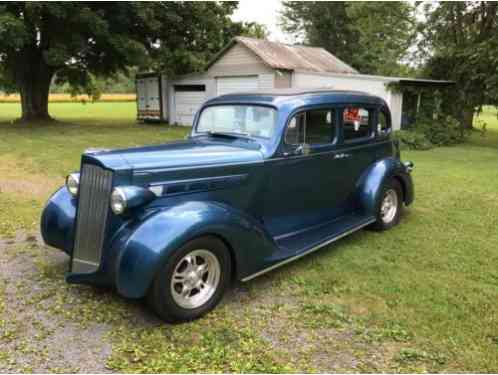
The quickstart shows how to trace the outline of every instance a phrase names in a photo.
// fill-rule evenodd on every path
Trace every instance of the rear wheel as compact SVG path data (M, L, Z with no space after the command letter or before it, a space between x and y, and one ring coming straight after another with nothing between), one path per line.
M386 183L385 183L382 189L379 201L377 204L376 222L372 226L373 229L381 231L389 229L398 224L403 206L403 200L402 189L397 179L391 179Z
M212 236L205 236L190 241L175 252L158 271L148 295L149 303L156 313L164 320L171 323L188 321L196 319L207 313L219 303L230 281L231 269L231 260L228 250L222 241Z

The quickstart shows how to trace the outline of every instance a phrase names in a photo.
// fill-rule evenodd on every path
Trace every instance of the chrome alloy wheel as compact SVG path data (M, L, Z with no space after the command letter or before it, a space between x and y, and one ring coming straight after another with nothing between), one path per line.
M218 259L212 252L202 249L190 251L176 264L171 281L171 290L174 301L181 307L187 309L195 309L205 304L213 295L217 289L220 281L221 267Z
M394 189L390 189L386 191L386 192L382 201L380 209L380 214L382 221L386 224L390 223L395 217L397 213L398 207L398 195Z

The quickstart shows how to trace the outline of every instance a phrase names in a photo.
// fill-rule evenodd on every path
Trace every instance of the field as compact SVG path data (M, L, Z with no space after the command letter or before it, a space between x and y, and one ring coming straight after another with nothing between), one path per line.
M68 94L50 94L49 99L49 103L59 103L78 102L83 103L88 102L92 102L92 99L86 95L82 95L72 96ZM97 102L136 102L136 94L102 94ZM0 103L20 103L20 97L18 94L8 95L4 95L0 94Z
M80 153L87 147L116 147L159 143L184 137L189 130L185 128L135 124L135 103L52 103L50 109L58 124L12 124L19 113L18 103L0 104L0 347L0 372L58 371L103 372L410 372L498 372L498 122L495 109L488 108L480 117L488 123L485 135L476 131L464 145L403 153L403 158L415 162L416 201L406 210L400 226L383 233L361 231L299 261L247 283L235 285L218 309L197 322L173 326L163 324L153 316L142 301L123 300L112 291L67 284L63 280L69 259L56 250L45 247L37 235L40 210L51 192L62 183L67 173L78 169Z

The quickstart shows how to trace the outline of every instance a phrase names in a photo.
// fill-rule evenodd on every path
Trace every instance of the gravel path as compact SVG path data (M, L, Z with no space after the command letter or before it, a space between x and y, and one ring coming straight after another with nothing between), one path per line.
M49 267L64 268L68 266L68 257L61 253L45 247L39 238L34 236L20 235L16 239L0 240L0 344L2 348L0 356L0 373L9 372L74 372L92 373L110 372L105 368L106 359L111 353L111 345L105 336L110 328L105 324L97 323L82 325L78 322L72 322L60 315L54 314L50 309L50 305L57 302L52 289L58 285L50 285L50 279L40 274L40 267Z

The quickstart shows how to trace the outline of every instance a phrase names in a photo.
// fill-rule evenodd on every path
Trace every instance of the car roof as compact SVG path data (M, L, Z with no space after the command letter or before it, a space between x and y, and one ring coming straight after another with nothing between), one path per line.
M349 90L335 90L328 88L288 88L284 89L279 89L259 90L243 92L237 92L218 96L207 101L206 105L214 104L233 103L248 103L273 105L278 107L284 104L289 104L293 102L301 102L302 99L306 99L307 104L334 103L359 103L379 105L385 104L384 100L379 97L365 92Z

